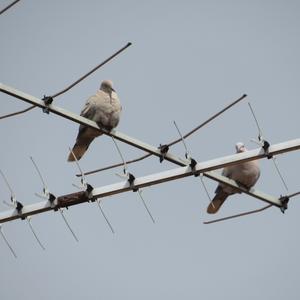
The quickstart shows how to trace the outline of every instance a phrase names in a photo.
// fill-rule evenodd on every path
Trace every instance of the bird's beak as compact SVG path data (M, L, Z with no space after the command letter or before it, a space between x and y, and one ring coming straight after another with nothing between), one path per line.
M110 89L114 92L116 91L112 88Z

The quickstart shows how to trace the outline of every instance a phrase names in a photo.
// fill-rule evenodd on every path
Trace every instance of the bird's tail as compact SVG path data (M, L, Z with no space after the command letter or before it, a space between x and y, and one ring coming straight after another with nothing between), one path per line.
M76 142L74 146L73 147L72 151L70 151L68 158L68 162L72 162L76 160L75 159L76 156L77 161L78 160L82 159L81 158L87 150L90 144L93 140L92 138L91 140L87 141L85 139L85 143L80 143L80 144ZM73 156L75 155L75 157Z
M215 196L208 206L207 209L207 213L212 214L213 214L217 213L220 208L225 201L226 199L229 195L228 193L224 192L222 188L221 188L216 191L216 195Z

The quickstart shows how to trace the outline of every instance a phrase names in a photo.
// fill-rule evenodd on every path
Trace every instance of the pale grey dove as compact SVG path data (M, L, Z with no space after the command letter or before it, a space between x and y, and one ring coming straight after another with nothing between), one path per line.
M104 80L101 84L100 88L95 95L91 96L87 101L80 115L96 122L100 128L106 129L110 131L118 125L122 108L117 94L113 88L113 83L109 80ZM101 132L95 129L81 125L80 124L79 131L77 137L76 142L72 150L78 160L82 157L88 148L90 144L94 139L102 134ZM68 157L68 161L73 161L75 160L71 151Z
M222 175L234 180L240 185L249 189L254 186L258 179L260 175L260 171L258 161L254 159L254 161L245 162L243 163L223 168ZM238 190L227 185L220 183L217 187L215 191L215 196L207 208L207 213L212 214L216 213L222 205L228 196L239 192ZM243 143L236 143L236 152L239 153L247 151Z

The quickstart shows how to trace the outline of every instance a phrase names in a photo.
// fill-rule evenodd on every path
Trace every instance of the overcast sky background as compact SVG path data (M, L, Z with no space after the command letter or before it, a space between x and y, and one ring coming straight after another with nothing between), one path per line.
M178 137L173 124L175 119L183 133L188 131L243 94L248 93L248 98L186 140L192 155L200 162L233 153L235 142L243 141L250 150L257 146L249 141L257 136L257 129L246 102L251 101L265 136L272 143L282 142L299 137L300 1L114 1L22 0L0 17L1 55L1 82L38 97L53 94L65 87L129 42L134 44L115 59L64 95L55 99L55 104L78 114L86 99L95 93L103 79L111 79L123 105L123 114L118 130L155 146ZM60 214L51 212L36 216L31 220L47 250L40 250L26 222L19 220L5 224L3 228L19 258L15 259L0 238L0 299L114 299L273 299L299 299L300 290L299 233L300 200L294 197L284 215L275 207L263 213L212 225L203 225L209 218L205 211L209 201L198 178L192 177L145 189L144 196L157 223L153 225L136 193L127 193L103 199L103 207L117 233L111 233L95 204L83 204L69 208L66 215L80 241L76 242L64 224ZM29 157L33 156L40 168L52 193L58 196L76 191L72 184L78 182L76 165L66 162L68 147L73 145L79 125L59 117L36 109L23 115L0 121L1 150L0 167L6 174L20 202L27 204L42 201L33 194L43 189ZM85 171L119 162L120 158L110 138L104 136L94 141L80 163ZM270 160L262 160L261 164L262 174L256 188L276 196L287 193ZM292 193L300 190L299 173L300 152L280 156L277 161ZM216 217L222 217L266 205L246 195L236 195L226 202ZM157 158L151 158L128 168L137 177L177 167L167 162L160 164ZM121 181L115 174L120 168L88 177L88 181L96 187ZM25 108L28 104L1 93L1 115ZM138 150L119 143L125 158L130 159L143 154ZM10 194L4 182L0 179L1 211L8 210L1 200L9 200ZM205 179L209 191L212 196L217 183ZM184 156L183 144L170 149L178 155ZM10 0L0 0L1 8L9 4Z

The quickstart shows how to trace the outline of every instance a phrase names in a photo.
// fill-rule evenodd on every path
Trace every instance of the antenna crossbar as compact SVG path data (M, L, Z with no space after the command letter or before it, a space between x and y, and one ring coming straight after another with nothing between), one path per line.
M85 191L64 195L55 199L53 203L46 201L24 206L19 213L16 209L0 213L0 223L2 223L17 219L23 219L31 215L41 213L52 210L57 210L60 208L67 207L109 196L142 188L190 176L194 176L195 172L200 173L209 178L228 185L235 188L240 191L261 200L278 207L283 207L280 198L271 196L252 188L248 190L239 185L234 181L224 176L217 174L211 170L235 163L240 163L244 161L252 160L264 157L260 148L232 155L204 162L198 163L192 170L190 166L181 167L142 177L136 178L132 186L127 180L117 183L96 188L94 188L89 197ZM270 151L281 152L294 150L300 148L300 139L270 146Z

